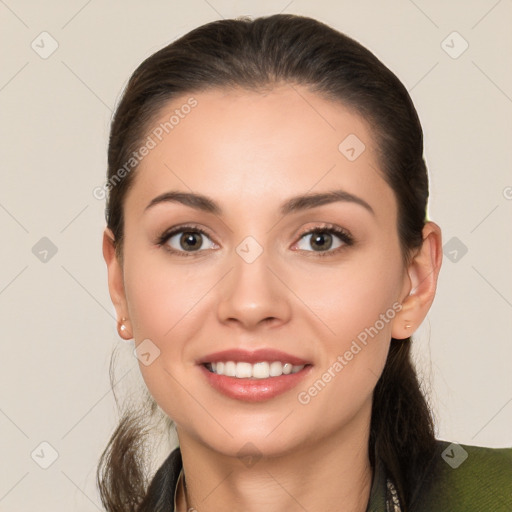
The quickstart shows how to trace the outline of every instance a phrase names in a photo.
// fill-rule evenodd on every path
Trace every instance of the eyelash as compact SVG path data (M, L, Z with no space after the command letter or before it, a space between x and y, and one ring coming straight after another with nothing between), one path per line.
M355 241L351 234L346 230L330 224L306 230L298 235L299 240L306 235L321 233L326 233L335 234L345 244L333 250L323 251L304 251L307 252L313 252L316 256L323 257L331 256L353 245ZM207 237L211 238L207 232L199 227L194 225L181 225L165 232L157 239L156 244L163 247L171 253L180 256L187 257L196 256L196 251L186 252L188 251L177 251L166 245L167 241L173 236L179 233L187 231L198 233Z

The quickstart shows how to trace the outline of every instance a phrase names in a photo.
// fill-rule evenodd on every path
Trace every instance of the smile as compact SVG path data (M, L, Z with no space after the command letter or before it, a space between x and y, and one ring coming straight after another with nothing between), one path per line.
M209 371L216 374L239 379L264 379L278 377L284 375L295 374L303 369L306 365L294 365L291 363L285 363L278 361L267 362L263 361L252 364L248 362L222 361L207 363L206 366Z
M253 350L234 348L208 354L196 360L197 367L201 372L205 381L211 389L231 399L248 402L261 402L272 399L297 387L311 372L313 368L312 361L293 354L267 347Z

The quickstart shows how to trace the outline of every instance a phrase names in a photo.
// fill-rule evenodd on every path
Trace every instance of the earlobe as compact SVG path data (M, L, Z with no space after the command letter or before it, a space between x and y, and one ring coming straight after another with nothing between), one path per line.
M116 253L114 238L112 231L108 227L104 229L102 251L107 267L109 293L113 304L115 308L118 319L117 328L119 336L126 340L132 339L132 335L130 325L124 286L124 281L122 265Z
M409 337L419 326L427 315L435 296L437 281L442 261L442 250L441 231L438 225L430 221L425 224L423 231L423 243L421 248L416 252L407 269L408 278L407 291L408 295L402 301L402 308L394 320L392 331L392 337L396 339L403 339Z
M130 327L129 327L127 319L123 317L117 324L117 329L119 336L125 340L129 340L133 338Z

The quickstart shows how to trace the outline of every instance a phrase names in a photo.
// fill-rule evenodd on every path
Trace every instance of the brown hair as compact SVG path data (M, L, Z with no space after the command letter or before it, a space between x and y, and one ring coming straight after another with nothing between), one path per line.
M117 255L122 259L123 231L123 201L131 184L136 166L114 185L112 179L140 145L161 108L173 98L212 88L240 87L252 91L261 91L282 83L302 85L325 98L342 103L356 112L369 123L376 142L380 171L394 192L398 206L398 232L405 263L413 251L422 245L422 229L425 223L428 194L428 177L423 155L423 136L420 121L407 91L399 79L368 50L352 39L317 20L296 15L280 14L256 19L244 18L215 21L195 29L147 58L135 71L129 81L113 118L108 151L108 181L110 185L106 213L107 224L114 234ZM395 483L404 511L410 508L427 466L436 451L433 420L411 360L411 338L402 340L392 339L385 368L374 390L369 446L370 462L375 466L374 453L382 460L389 475ZM147 492L147 476L144 472L145 456L142 440L147 433L147 416L156 413L156 404L150 398L151 404L138 414L127 409L101 457L97 473L97 480L103 504L108 512L137 511Z

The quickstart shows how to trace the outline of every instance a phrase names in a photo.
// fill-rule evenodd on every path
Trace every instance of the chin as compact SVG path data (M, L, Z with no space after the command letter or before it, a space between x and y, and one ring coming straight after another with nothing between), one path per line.
M236 422L228 423L229 435L222 429L209 430L199 429L194 435L204 447L227 457L237 458L252 457L259 458L263 457L270 458L280 457L296 451L301 447L305 447L313 432L297 431L296 427L304 427L303 422L296 421L287 428L284 424L283 419L286 415L274 418L270 421L258 421L258 417L254 414L250 424L243 422Z

